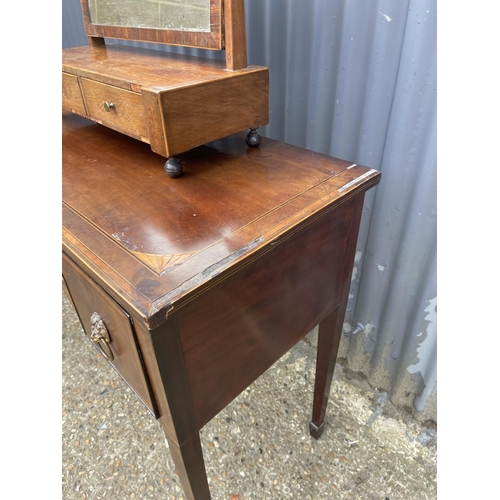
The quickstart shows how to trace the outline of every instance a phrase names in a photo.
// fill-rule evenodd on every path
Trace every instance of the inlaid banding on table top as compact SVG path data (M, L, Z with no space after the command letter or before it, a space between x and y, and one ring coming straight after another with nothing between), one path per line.
M288 224L295 222L329 201L333 201L340 193L353 188L361 182L379 173L373 169L366 172L366 168L355 165L351 165L342 171L320 182L292 198L244 224L231 233L230 228L219 227L215 235L225 234L225 236L204 241L204 245L186 252L178 251L179 248L166 237L161 238L160 230L150 237L150 245L145 245L144 233L140 233L141 251L137 247L132 236L134 228L129 231L114 232L110 235L103 227L97 228L121 248L134 256L139 262L156 275L160 276L180 266L188 260L208 250L213 249L215 255L219 255L219 249L224 248L225 255L237 252L249 242L258 240L264 242L286 228ZM150 233L155 233L151 227Z
M277 248L304 225L330 211L380 180L380 172L370 173L359 182L355 180L372 171L365 167L263 137L259 148L247 148L243 132L192 150L183 155L186 176L174 181L165 175L162 157L151 152L147 145L73 115L63 117L63 242L69 255L86 261L91 272L98 268L106 270L105 282L125 296L141 314L156 315L165 305L163 298L185 295L240 261L243 267L264 250Z
M180 254L164 255L157 255L131 251L132 254L140 260L140 261L157 274L160 275L167 270L167 269L180 264L192 256L197 254L198 252Z

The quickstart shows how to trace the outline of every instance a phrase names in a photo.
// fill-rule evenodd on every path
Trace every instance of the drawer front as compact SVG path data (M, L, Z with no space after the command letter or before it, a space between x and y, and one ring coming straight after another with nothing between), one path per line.
M143 109L142 96L136 93L115 87L90 80L85 78L81 78L81 83L89 116L94 120L108 127L145 142L149 142L149 136Z
M150 411L158 417L148 377L146 373L130 316L96 283L63 253L63 281L66 286L83 328L87 336L95 347L102 353Z
M82 115L86 115L86 112L77 77L63 72L62 75L62 107L75 113Z

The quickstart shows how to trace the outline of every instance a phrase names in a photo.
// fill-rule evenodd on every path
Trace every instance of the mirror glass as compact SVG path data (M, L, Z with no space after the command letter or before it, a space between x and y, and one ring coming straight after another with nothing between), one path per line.
M88 0L90 20L91 24L122 27L148 28L183 31L210 32L210 0Z

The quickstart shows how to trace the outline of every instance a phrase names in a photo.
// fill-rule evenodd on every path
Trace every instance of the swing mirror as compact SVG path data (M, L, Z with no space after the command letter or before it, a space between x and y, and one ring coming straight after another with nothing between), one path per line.
M222 33L222 0L82 0L82 8L86 32L89 37L114 38L177 45L219 50L224 48Z

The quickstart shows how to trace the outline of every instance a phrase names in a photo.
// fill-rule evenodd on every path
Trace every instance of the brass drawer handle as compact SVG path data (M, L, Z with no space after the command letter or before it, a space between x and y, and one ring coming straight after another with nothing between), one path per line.
M109 361L113 361L114 357L109 345L111 341L108 331L102 319L98 313L94 312L91 316L90 320L91 322L91 333L90 338L93 343L97 346L105 358L109 360Z
M113 109L115 109L115 104L113 102L107 103L109 102L104 102L104 108L106 112L110 112Z

